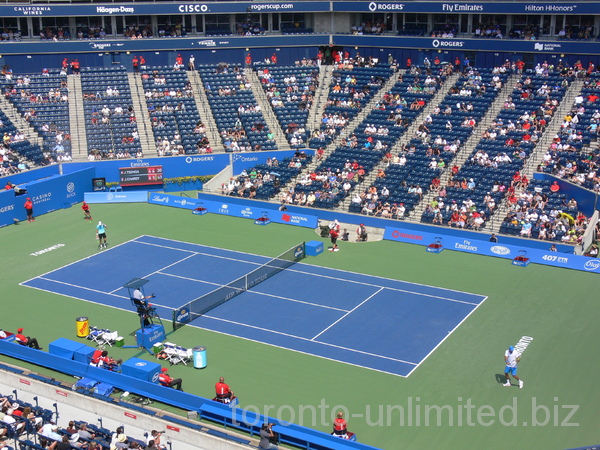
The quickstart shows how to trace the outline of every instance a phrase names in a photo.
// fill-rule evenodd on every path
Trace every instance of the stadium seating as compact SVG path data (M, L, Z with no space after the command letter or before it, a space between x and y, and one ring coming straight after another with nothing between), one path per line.
M228 151L237 151L276 150L277 146L274 140L268 139L269 129L258 104L248 84L249 83L240 65L199 65L198 70L204 85L209 100L209 104L213 114L224 144Z
M173 148L178 147L186 154L195 154L200 152L198 145L202 139L207 137L205 133L199 134L194 132L196 125L200 123L200 118L186 72L168 67L157 67L153 66L141 71L143 86L146 93L146 101L149 111L153 134L156 142L168 140L171 144L164 156L181 153ZM178 139L173 139L178 135Z
M33 109L36 113L28 119L34 129L43 139L43 152L51 155L55 160L59 154L71 154L69 115L68 90L66 86L66 77L59 75L58 69L50 69L48 76L40 75L20 75L11 81L3 80L5 91L10 94L7 98L16 108L19 113L23 116Z
M133 110L133 106L130 88L125 67L121 66L113 67L91 68L81 68L81 80L84 99L84 111L89 153L104 158L112 158L122 155L129 157L134 157L142 153L140 140L132 138L137 131L136 115L142 112ZM103 123L103 108L109 109L107 122ZM123 113L114 113L117 107L123 108Z

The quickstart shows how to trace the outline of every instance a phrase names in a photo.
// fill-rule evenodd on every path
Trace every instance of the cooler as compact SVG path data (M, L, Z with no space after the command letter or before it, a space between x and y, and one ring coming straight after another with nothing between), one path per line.
M201 369L207 367L207 362L206 347L202 346L197 346L192 349L193 362L194 368Z
M305 247L306 255L314 256L318 256L319 254L323 253L324 249L324 245L323 242L317 241L308 241L310 242L306 242Z
M76 329L77 337L80 338L86 338L89 334L89 321L88 317L80 317L76 319Z
M131 358L123 363L121 367L122 373L124 375L150 382L157 382L161 369L161 365L157 363L137 358Z

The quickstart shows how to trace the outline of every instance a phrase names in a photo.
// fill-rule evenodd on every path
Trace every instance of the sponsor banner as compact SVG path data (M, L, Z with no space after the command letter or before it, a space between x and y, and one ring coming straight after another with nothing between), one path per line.
M15 55L47 53L54 53L63 54L93 52L160 51L167 51L172 52L174 48L181 50L200 50L220 48L243 48L250 47L254 48L269 47L304 47L323 46L329 44L329 35L321 34L300 35L277 35L250 37L231 36L205 39L201 36L167 39L124 39L89 41L45 42L12 42L7 41L2 43L2 55Z
M445 249L498 257L512 260L520 255L529 258L529 262L540 264L566 268L595 273L600 273L600 259L591 258L583 256L517 246L516 245L502 244L502 236L499 237L500 243L470 239L458 236L453 236L393 227L385 227L384 239L401 242L410 243L426 246L440 240ZM547 243L549 248L552 243Z
M190 322L192 317L190 310L188 307L184 307L174 311L173 316L174 322L184 324Z
M136 15L191 14L216 13L244 13L248 11L255 12L281 12L291 11L295 12L330 11L330 3L322 1L302 1L298 2L276 2L270 3L257 2L189 3L168 2L170 3L122 4L114 3L102 5L12 5L0 6L0 15L8 17L39 16L53 17L62 16L87 16Z
M237 153L232 154L233 174L239 174L244 169L248 169L258 164L266 164L267 159L275 157L281 162L284 158L293 156L295 154L295 150L289 151L265 152ZM315 150L311 149L301 149L307 154L314 156ZM277 172L277 168L273 167L271 171L273 172Z
M88 203L92 204L97 203L138 203L147 202L148 198L148 191L121 191L117 192L86 192L83 199Z
M90 168L64 175L55 175L35 181L18 185L27 190L27 194L15 196L13 191L3 191L0 196L0 227L14 223L15 219L22 221L27 219L24 203L28 197L32 200L34 217L56 210L61 209L82 201L84 197L84 190L89 189L90 181L94 174L94 168Z
M417 48L425 50L453 50L484 51L505 52L509 41L511 51L533 53L564 53L595 54L600 52L600 44L592 41L550 41L538 42L525 40L489 39L438 38L424 37L360 36L344 35L335 35L336 45L347 46L367 46L392 48L396 47L411 48Z
M179 196L160 193L151 192L147 198L148 203L168 206L192 210L200 206L202 202L194 199Z
M348 12L398 12L421 13L481 13L512 14L596 14L600 9L600 3L596 2L535 3L493 2L461 2L457 3L445 2L397 2L375 1L366 2L340 1L333 3L333 11Z
M317 228L318 224L318 216L301 214L256 206L249 206L241 204L227 202L226 198L222 201L197 200L178 196L161 193L150 193L148 199L148 203L182 208L192 210L199 206L207 209L208 213L220 214L229 216L246 218L254 220L266 216L273 222L311 228Z

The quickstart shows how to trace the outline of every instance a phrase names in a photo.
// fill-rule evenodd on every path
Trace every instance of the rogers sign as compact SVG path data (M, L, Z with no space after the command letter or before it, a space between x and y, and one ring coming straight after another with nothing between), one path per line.
M423 236L414 234L405 233L398 230L394 230L391 234L393 238L402 238L407 239L416 240L420 241L423 240Z

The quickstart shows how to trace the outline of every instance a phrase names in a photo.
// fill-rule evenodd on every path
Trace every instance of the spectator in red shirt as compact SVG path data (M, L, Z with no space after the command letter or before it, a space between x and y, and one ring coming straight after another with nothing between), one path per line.
M159 383L163 386L173 388L182 391L182 379L180 378L175 379L171 377L167 374L168 368L162 368L159 377Z
M225 384L224 377L220 377L218 381L215 386L216 396L216 400L223 403L229 403L234 397L234 395L230 388L228 384Z
M27 337L23 335L24 328L19 328L15 337L16 341L21 345L22 345L39 350L43 349L40 347L36 338Z

